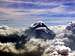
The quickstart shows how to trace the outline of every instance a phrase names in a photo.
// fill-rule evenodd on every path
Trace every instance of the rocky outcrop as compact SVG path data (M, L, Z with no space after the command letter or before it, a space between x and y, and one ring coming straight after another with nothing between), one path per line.
M51 30L43 23L42 22L39 22L35 23L28 29L24 32L24 36L28 36L26 37L29 38L29 39L33 37L35 38L46 39L44 40L49 39L54 39L54 38L56 34Z

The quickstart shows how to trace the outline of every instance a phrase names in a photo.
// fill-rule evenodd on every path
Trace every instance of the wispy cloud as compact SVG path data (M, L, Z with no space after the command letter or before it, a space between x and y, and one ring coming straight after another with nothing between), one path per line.
M56 7L55 8L45 9L26 9L18 8L20 9L16 8L17 9L11 8L5 8L1 7L0 10L0 12L11 15L15 15L14 16L16 15L23 16L27 15L25 16L30 15L28 16L33 15L48 14L57 14L55 15L59 14L75 14L74 11L75 13L75 10L71 11L73 10L70 11L70 9L68 10L69 9L64 7L66 6L61 6L63 5Z
M68 2L75 2L75 0L0 0L1 1L6 1L13 2L17 1L20 2L18 1L25 2L50 2L48 3L53 2L62 2L60 3Z
M5 3L5 1L1 1L0 3L0 7L4 7L13 8L19 8L32 9L46 9L53 8L59 6L59 4L54 3L50 3L38 2L23 2L19 1L11 2L6 1Z
M47 21L43 19L47 18L50 19L53 18L51 19L58 17L58 18L61 17L61 18L64 17L75 17L75 4L73 0L73 2L69 0L70 1L66 0L59 0L61 1L57 0L56 1L54 0L32 0L34 1L30 0L0 0L0 19L6 19L10 20L10 21L9 25L11 23L19 25L18 24L20 25L25 24L25 25L29 25L32 23L30 22L35 22L39 20L42 20ZM55 22L55 24L57 23L59 22ZM53 20L51 23L54 22ZM49 21L45 22L48 23L48 22ZM61 19L60 22L61 24ZM63 22L62 23L66 20L63 21L62 19Z

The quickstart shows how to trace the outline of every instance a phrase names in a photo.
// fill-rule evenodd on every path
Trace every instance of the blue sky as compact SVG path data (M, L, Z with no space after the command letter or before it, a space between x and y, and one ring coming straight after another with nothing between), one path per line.
M29 25L34 22L41 20L45 21L46 23L50 22L48 23L53 22L51 23L56 22L55 24L58 23L56 24L60 24L61 21L62 23L61 24L65 23L69 21L73 21L72 20L74 21L75 15L75 0L0 0L0 21L4 20L8 20L6 21L4 21L0 24L8 24L12 25L10 24L16 25L14 24L21 25ZM48 19L50 20L46 22L45 18L46 19L48 20ZM56 21L54 20L59 19Z

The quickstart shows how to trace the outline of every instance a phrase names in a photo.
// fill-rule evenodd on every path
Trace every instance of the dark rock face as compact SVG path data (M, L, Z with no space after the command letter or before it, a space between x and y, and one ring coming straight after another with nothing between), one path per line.
M47 27L44 23L40 22L36 23L34 23L33 26L32 26L27 30L25 31L25 35L23 36L27 36L28 39L33 38L31 37L37 38L41 38L46 40L47 39L53 39L55 37L55 33Z

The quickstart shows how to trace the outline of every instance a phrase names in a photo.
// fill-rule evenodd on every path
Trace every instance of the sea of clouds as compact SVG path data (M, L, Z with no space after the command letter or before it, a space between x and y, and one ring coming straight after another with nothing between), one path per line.
M75 56L75 43L74 45L75 41L73 40L75 40L74 36L74 32L73 34L72 31L66 29L67 25L66 26L62 25L56 26L50 26L49 28L53 31L55 32L56 36L52 39L48 39L44 40L46 39L31 37L31 38L27 40L25 37L26 33L25 35L25 31L29 29L21 29L12 27L10 27L3 25L5 26L0 26L0 36L1 38L3 35L4 41L7 37L9 39L10 38L14 39L12 38L16 35L15 39L17 36L19 40L20 38L19 42L20 40L20 44L15 44L17 43L17 38L16 41L12 41L11 39L11 41L1 42L2 41L0 37L0 51L0 52L2 56L5 55L20 56L18 55L23 56ZM11 36L13 37L8 37ZM16 46L18 45L18 47ZM22 38L24 39L21 39Z

